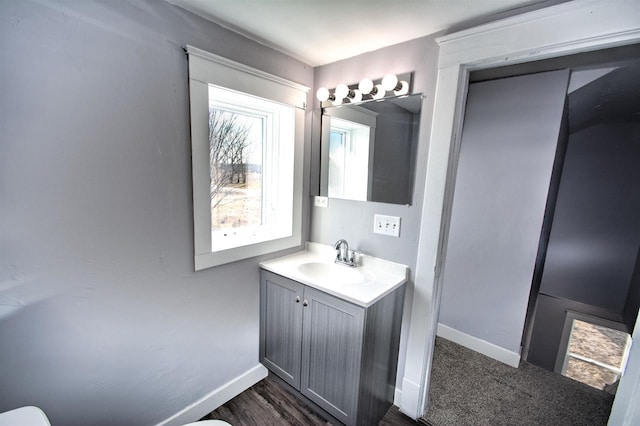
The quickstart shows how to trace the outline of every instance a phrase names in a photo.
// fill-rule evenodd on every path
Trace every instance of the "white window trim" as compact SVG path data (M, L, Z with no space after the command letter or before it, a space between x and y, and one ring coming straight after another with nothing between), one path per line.
M196 271L297 246L302 245L302 198L304 131L304 111L309 88L299 84L207 52L192 46L185 46L189 59L189 79L192 156L194 234L194 263ZM211 84L295 107L295 139L294 158L292 235L291 236L213 252L211 241L211 212L209 162L208 117L209 104L207 84Z

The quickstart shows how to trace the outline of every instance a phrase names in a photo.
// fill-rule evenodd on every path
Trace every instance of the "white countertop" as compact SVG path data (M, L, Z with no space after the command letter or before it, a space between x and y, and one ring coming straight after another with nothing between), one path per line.
M305 250L286 256L262 262L259 266L264 269L333 295L360 306L368 307L407 282L408 272L408 266L361 254L357 255L355 269L344 265L334 265L336 250L331 246L311 242L307 242ZM331 269L331 277L314 276L303 272L305 267L300 265L318 264L317 263L327 264L327 268ZM359 273L363 276L362 282L352 283L343 283ZM342 283L339 276L344 271L345 279Z

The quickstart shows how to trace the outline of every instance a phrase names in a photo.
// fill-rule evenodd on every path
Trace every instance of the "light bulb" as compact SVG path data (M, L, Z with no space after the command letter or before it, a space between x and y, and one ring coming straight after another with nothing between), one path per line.
M329 99L329 102L331 102L331 105L336 106L342 105L344 101L344 98L340 98L336 96L332 96L333 99Z
M351 102L353 103L357 103L362 101L362 93L360 90L356 89L352 91L353 95L352 99L351 97Z
M374 87L373 81L370 79L366 78L361 80L358 86L358 87L362 94L370 94Z
M347 85L343 83L337 85L334 93L336 97L336 99L342 99L346 97L349 93L349 89Z
M386 92L384 88L381 84L377 84L379 85L375 85L375 86L371 94L374 100L382 99L385 96Z
M390 91L395 90L397 89L398 81L398 79L396 75L392 74L386 74L382 80L382 85L386 91Z
M408 94L409 88L409 86L407 82L405 81L399 81L401 82L397 85L401 87L400 88L396 90L394 90L394 94L397 96L400 96Z
M316 93L316 95L317 99L321 102L327 101L329 99L330 95L330 93L328 89L323 87L319 89L318 89Z

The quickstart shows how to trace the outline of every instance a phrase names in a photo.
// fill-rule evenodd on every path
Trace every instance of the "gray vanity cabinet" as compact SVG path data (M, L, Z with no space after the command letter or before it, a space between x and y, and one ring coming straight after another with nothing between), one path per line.
M357 402L360 373L360 363L362 352L364 308L362 308L307 286L304 291L304 300L308 305L303 307L302 373L300 392L344 423L351 424L350 420L355 417Z
M260 338L260 360L267 368L296 389L300 388L302 326L302 311L304 285L297 282L265 271L261 271Z
M397 363L397 357L404 290L403 286L368 308L361 307L321 291L265 270L261 270L261 288L260 361L271 371L297 390L306 398L346 425L360 425L377 424L392 403Z

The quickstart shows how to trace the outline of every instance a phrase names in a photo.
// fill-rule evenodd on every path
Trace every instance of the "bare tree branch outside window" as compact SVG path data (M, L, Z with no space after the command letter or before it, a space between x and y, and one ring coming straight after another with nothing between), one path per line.
M253 154L262 150L263 117L250 115L210 107L209 116L211 224L212 231L219 231L259 226L262 222L262 174L260 157Z
M215 208L223 204L228 195L233 191L232 185L246 184L247 174L247 150L249 143L248 139L251 126L241 122L238 115L233 113L216 109L209 109L210 177L211 181L210 192L212 202L211 209Z

